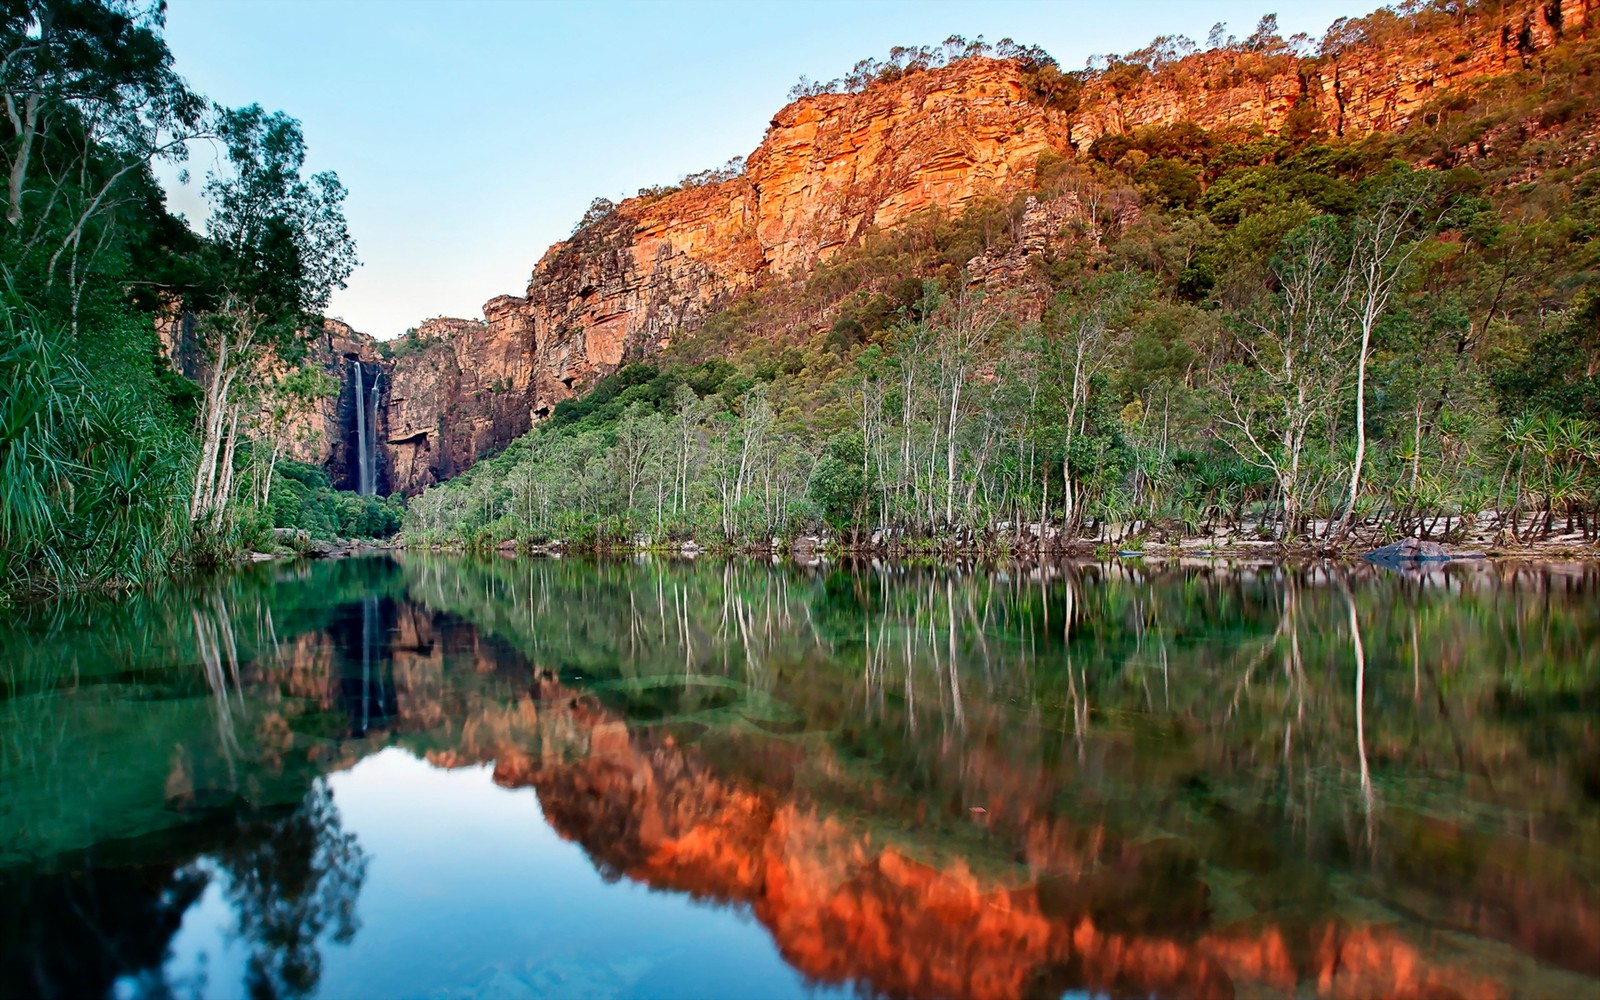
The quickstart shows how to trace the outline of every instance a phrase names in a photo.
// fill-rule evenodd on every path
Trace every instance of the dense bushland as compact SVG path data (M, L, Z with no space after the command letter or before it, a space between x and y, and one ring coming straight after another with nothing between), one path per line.
M1186 123L1100 139L1085 156L1040 159L1032 190L875 233L802 279L769 285L734 302L666 353L622 368L495 459L417 500L406 523L413 538L495 544L509 539L604 544L673 540L767 545L773 537L820 531L859 545L1043 548L1188 535L1270 538L1321 545L1410 533L1458 539L1474 532L1510 544L1596 529L1600 404L1595 238L1600 229L1600 179L1589 139L1600 130L1595 43L1571 39L1528 68L1471 91L1443 94L1407 132L1355 141L1335 137L1308 111L1281 135L1209 132ZM355 263L337 176L307 173L299 123L256 106L222 108L193 91L171 65L160 4L117 0L17 0L0 16L0 160L6 179L0 241L0 378L0 593L139 583L187 562L225 559L286 526L321 536L389 531L399 503L337 496L316 471L280 459L329 385L305 364L306 333ZM901 49L820 90L861 88L974 55L1017 59L1028 73L1031 100L1068 114L1090 74L1132 85L1148 74L1183 74L1192 44L1171 38L1070 74L1037 49L952 38L939 49ZM1471 11L1425 4L1336 25L1320 45L1279 37L1268 18L1243 42L1212 33L1238 64L1308 59ZM1031 258L1024 278L981 291L969 268L1005 253L1038 203L1065 213L1054 251ZM182 160L197 141L221 153L199 184L210 208L201 233L167 211L152 166ZM177 375L154 334L158 320L192 315L194 363ZM683 182L708 185L738 176L733 163Z

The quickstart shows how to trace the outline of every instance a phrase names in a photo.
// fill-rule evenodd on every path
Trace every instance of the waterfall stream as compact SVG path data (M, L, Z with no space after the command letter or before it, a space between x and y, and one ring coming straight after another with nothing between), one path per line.
M359 360L351 359L354 381L354 421L356 425L358 470L357 494L369 496L376 493L374 443L378 396L376 377L370 402L364 389L362 365Z
M377 474L378 470L377 451L379 443L378 434L378 411L380 396L381 370L374 373L370 390L367 413L367 447L368 451L367 466L369 478L366 495L375 495L377 491Z

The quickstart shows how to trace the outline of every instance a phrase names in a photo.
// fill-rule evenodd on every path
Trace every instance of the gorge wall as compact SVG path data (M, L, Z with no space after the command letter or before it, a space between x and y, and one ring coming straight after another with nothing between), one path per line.
M1047 108L1034 99L1026 67L1013 60L975 57L868 86L859 93L806 96L779 110L740 174L625 200L543 253L522 296L502 295L484 305L484 321L432 319L395 344L388 364L382 417L384 487L415 494L507 445L566 400L625 362L669 346L739 294L795 279L874 230L888 230L927 209L956 212L985 195L1013 195L1031 187L1041 154L1078 155L1102 135L1187 120L1207 129L1281 131L1292 119L1342 136L1403 128L1440 95L1539 64L1552 47L1589 36L1600 0L1521 1L1467 15L1436 13L1410 25L1384 12L1342 26L1322 57L1228 49L1198 53L1150 72L1090 75L1070 110ZM1075 216L1075 204L1031 205L1014 256L1043 251L1063 239L1063 221ZM1022 260L980 260L970 269L978 281L1002 282L1022 271ZM342 426L333 406L325 415L321 460L343 469L335 442ZM376 347L365 340L352 353L376 361Z

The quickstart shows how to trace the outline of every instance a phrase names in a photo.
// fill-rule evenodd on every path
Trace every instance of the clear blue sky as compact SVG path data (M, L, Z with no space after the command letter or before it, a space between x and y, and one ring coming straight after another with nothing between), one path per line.
M1284 35L1305 31L1319 38L1332 19L1368 13L1375 0L1124 0L1121 4L1083 0L854 0L850 2L534 2L530 0L170 0L167 35L179 70L196 88L219 102L281 109L303 121L313 169L336 169L350 192L346 210L364 263L328 311L384 339L431 315L477 316L488 297L524 291L532 266L548 245L566 235L593 197L624 195L750 153L800 75L825 80L841 75L860 57L883 57L892 45L935 44L952 34L1042 45L1068 69L1081 67L1090 54L1131 51L1159 34L1182 33L1201 41L1217 20L1243 38L1264 12L1276 11ZM174 192L172 204L194 220L201 216L193 186ZM201 177L212 153L198 149L190 171Z

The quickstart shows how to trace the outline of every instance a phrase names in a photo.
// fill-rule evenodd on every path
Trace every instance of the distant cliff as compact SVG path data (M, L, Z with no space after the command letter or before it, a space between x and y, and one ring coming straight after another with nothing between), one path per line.
M1340 136L1402 129L1443 92L1461 89L1514 70L1539 67L1543 53L1565 40L1588 38L1600 0L1511 1L1496 11L1463 16L1439 11L1423 16L1419 30L1387 11L1337 25L1319 57L1223 50L1194 54L1156 72L1141 75L1103 74L1089 81L1074 117L1073 142L1083 150L1102 134L1127 132L1142 126L1190 121L1212 131L1258 127L1270 134L1280 131L1297 107L1309 112L1306 123Z
M451 476L524 433L552 409L628 359L646 356L699 327L735 295L798 276L874 230L889 230L926 208L957 212L981 196L1014 194L1031 186L1041 154L1077 155L1101 136L1187 120L1209 130L1279 132L1292 124L1346 136L1402 128L1442 93L1537 65L1551 46L1589 35L1600 0L1523 1L1489 13L1460 16L1437 12L1409 22L1383 12L1342 26L1322 56L1234 48L1204 52L1155 67L1127 67L1088 76L1070 105L1046 107L1031 97L1026 68L1017 61L978 56L871 85L859 93L804 96L778 112L741 174L626 200L589 221L541 256L523 296L499 296L484 305L485 322L433 319L397 345L385 407L386 483L411 494ZM1038 206L1023 223L1033 248L1046 244L1071 212L1059 204ZM1017 261L975 261L974 273L994 281L1018 272Z

